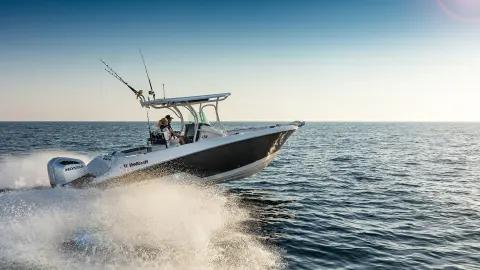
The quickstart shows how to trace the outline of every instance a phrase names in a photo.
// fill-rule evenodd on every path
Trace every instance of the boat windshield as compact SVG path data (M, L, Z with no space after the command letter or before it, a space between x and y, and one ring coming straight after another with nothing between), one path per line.
M210 125L209 121L208 121L206 116L204 112L202 111L200 114L200 120L199 122L203 124L207 124Z
M207 124L210 125L209 121L208 121L207 117L203 111L202 112L197 114L199 114L199 120L198 118L199 123L203 124ZM188 121L193 122L195 122L194 117L191 113L192 112L188 112Z

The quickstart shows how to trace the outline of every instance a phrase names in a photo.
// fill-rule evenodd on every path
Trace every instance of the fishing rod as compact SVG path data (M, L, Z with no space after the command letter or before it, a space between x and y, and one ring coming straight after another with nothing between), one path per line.
M149 94L152 95L153 95L153 99L155 99L155 93L153 89L153 88L146 65L143 55L141 51L141 49L139 49L139 52L141 56L143 62L147 77L149 82L150 88ZM147 120L150 137L150 141L152 141L153 138L151 137L153 136L151 131L151 127L149 117L148 109L146 109L147 116Z
M140 54L145 68L146 73L149 83L151 91L148 92L150 93L148 94L153 95L153 99L155 99L155 93L152 86L151 80L150 80L148 71L146 65L143 55L141 51L141 49L139 49Z
M107 64L101 59L99 60L109 69L105 69L108 73L126 85L137 97L138 99L143 93L143 91L141 90L138 91L131 86L125 81Z
M111 75L126 85L137 96L137 100L143 94L143 90L138 90L138 91L132 87L125 81L107 64L101 59L99 60L108 68L104 69ZM148 93L151 94L155 99L155 94L149 77L147 68L142 54L140 49L140 53L142 57L142 58L149 82L151 91ZM147 122L149 131L150 143L152 140L152 134L150 124L148 109L146 109L147 118Z

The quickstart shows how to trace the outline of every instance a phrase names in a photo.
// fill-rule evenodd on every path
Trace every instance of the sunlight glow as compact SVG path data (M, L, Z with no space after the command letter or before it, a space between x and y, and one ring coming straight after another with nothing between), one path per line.
M465 22L469 22L480 23L480 0L436 0L439 6L447 15L453 19L458 20Z

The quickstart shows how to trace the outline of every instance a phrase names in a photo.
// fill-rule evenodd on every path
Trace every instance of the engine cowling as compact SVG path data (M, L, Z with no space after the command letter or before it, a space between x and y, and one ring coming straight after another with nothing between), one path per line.
M57 157L50 160L47 166L50 184L53 189L58 186L62 186L71 182L89 173L87 167L83 161L78 159L62 157Z

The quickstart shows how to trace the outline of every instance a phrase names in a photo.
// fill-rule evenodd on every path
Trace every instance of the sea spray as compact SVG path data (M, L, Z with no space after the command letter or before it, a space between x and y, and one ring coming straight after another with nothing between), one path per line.
M0 163L0 190L5 189L11 189L30 188L42 186L50 186L47 170L47 164L49 160L55 157L63 156L75 158L85 161L85 162L89 160L87 156L72 152L58 151L39 151L31 153L27 155L17 155L19 156L11 155L5 156Z
M191 178L186 181L179 181L172 178L163 178L138 184L102 190L92 188L84 190L66 189L52 189L11 192L0 196L0 234L3 238L0 242L0 268L7 267L59 269L150 269L277 269L282 267L282 261L277 253L260 242L254 236L243 230L240 224L249 218L248 211L239 207L216 186L200 186L192 183L200 179ZM81 246L75 250L65 244L74 242L78 236L90 237L94 247L88 251Z

